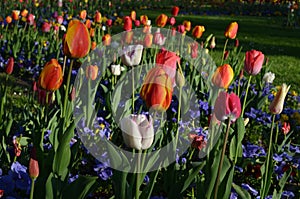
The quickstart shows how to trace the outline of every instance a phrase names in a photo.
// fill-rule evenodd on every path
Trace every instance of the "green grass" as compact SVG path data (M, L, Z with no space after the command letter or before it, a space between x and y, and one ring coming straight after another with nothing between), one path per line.
M233 21L237 21L239 25L239 28L237 37L239 40L242 47L242 55L247 51L253 49L260 50L269 58L270 70L276 74L275 84L281 84L285 82L292 85L292 89L300 91L300 28L293 28L283 27L284 17L267 17L245 16L205 16L185 15L176 17L177 23L178 24L185 20L189 20L192 22L192 26L197 25L204 25L206 30L201 39L204 40L210 34L214 34L216 38L216 52L214 58L216 58L215 62L218 63L217 57L221 57L221 55L225 41L224 32L228 24ZM154 24L155 22L155 18L161 13L169 14L170 10L163 11L137 10L137 16L144 14L148 15Z

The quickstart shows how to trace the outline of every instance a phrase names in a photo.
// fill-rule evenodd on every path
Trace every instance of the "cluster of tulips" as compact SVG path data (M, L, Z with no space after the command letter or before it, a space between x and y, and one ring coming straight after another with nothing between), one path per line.
M113 195L117 198L149 198L160 193L161 189L156 183L162 181L164 196L175 198L181 196L213 198L225 198L241 196L251 198L250 194L239 185L234 183L235 168L243 163L243 140L246 133L246 126L249 121L244 114L249 108L248 104L251 82L261 71L265 63L265 55L256 49L245 52L245 61L241 64L231 64L229 58L228 42L235 40L235 48L238 48L238 22L231 22L223 33L226 39L220 64L217 68L210 60L208 47L213 50L216 46L215 37L211 34L204 42L198 43L206 28L198 24L192 28L191 22L187 20L176 26L176 18L180 7L174 6L171 11L171 17L161 13L154 22L158 28L152 27L151 22L145 14L138 19L135 11L131 11L129 16L124 16L121 22L124 31L116 37L112 35L113 20L103 17L99 11L95 12L93 19L88 19L86 10L80 12L77 19L70 19L65 35L61 39L63 57L63 64L58 57L47 60L40 73L38 80L34 85L34 90L38 96L39 107L33 105L35 115L28 118L29 124L24 125L29 131L28 135L15 138L13 142L14 152L13 156L7 155L7 162L16 165L24 147L30 156L28 165L30 192L24 194L32 198L45 198L86 197L93 189L103 182L100 178L82 173L70 182L70 176L83 157L90 157L90 153L102 161L101 168L93 169L101 172L101 178L110 179L113 184ZM275 119L283 110L284 103L290 87L284 84L278 89L276 96L268 106L268 110L273 116L267 155L262 163L260 198L266 198L272 189L274 198L281 198L284 185L291 172L287 171L279 187L272 186L272 174L274 167L273 156L275 143L272 135L277 124ZM4 121L0 129L8 133L11 129L12 115L4 109L8 104L7 95L8 79L14 68L14 58L10 57L5 67L6 81L1 91L1 107L0 118ZM169 152L174 160L167 165L161 166L164 158L157 155L147 156L147 153L158 151L175 140ZM15 11L5 19L8 24L22 16L29 25L34 25L34 15ZM199 109L199 100L205 100L213 110L208 114L193 118L193 113ZM131 91L128 99L122 102L122 95L129 94L123 85L131 83ZM42 26L42 31L47 32L52 26L46 21ZM0 197L11 194L0 185ZM137 155L137 159L130 158L119 148ZM113 117L118 111L118 106L123 107L118 121ZM245 72L249 75L246 87L242 84ZM57 22L62 25L63 17L57 15ZM271 83L272 73L263 78ZM112 167L113 171L109 176L106 172L107 167ZM191 121L183 121L186 115L194 119ZM74 66L79 61L83 64L79 69ZM76 70L76 81L73 81L72 74ZM126 79L126 74L132 74L131 79ZM179 148L188 142L188 148ZM0 136L3 141L10 136ZM25 140L28 146L20 145ZM106 147L105 153L98 152ZM192 35L193 39L188 39L188 34ZM197 103L195 111L192 103ZM196 133L200 129L207 132ZM131 167L123 165L131 162ZM284 143L289 138L285 136ZM47 149L46 144L52 145Z

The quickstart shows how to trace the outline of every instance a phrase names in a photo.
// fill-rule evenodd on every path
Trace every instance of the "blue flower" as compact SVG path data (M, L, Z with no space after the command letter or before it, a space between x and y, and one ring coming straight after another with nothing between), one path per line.
M258 191L253 188L249 185L245 183L242 183L241 186L242 188L248 191L250 191L255 197L258 193Z
M249 142L245 145L242 145L243 151L243 157L248 158L254 158L262 156L265 156L266 154L266 153L263 147L258 146L250 143Z
M15 184L11 175L4 175L6 176L2 176L0 179L0 189L3 190L5 190L3 191L7 194L5 195L12 193L15 187Z
M282 196L283 197L287 197L288 199L296 197L295 196L295 194L293 192L289 191L283 191Z

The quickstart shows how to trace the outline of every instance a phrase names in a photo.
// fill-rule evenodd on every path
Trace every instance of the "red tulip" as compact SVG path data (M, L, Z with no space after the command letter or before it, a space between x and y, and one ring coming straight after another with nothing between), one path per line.
M140 26L140 20L135 20L134 23L135 26L138 27Z
M5 72L10 75L13 71L14 65L14 58L12 57L10 57L7 63L5 68Z
M87 66L86 69L86 78L88 79L95 80L97 78L98 72L98 67L95 65L89 65L91 66Z
M156 25L159 27L163 28L166 24L168 20L168 19L167 15L163 14L160 14L156 19Z
M178 24L177 29L178 32L183 34L185 31L185 26L183 25L179 25Z
M47 62L42 71L39 78L38 85L44 89L48 91L54 91L58 89L61 85L63 81L62 70L61 66L60 65L56 59L51 59L51 61Z
M183 21L183 25L184 25L186 31L190 31L191 29L191 22L189 21L185 21L187 20Z
M107 34L102 37L102 41L104 46L109 46L111 42L111 35L109 34Z
M248 74L253 75L257 75L261 70L264 60L264 54L262 52L254 50L250 50L252 51L247 51L245 57L244 65L244 69Z
M101 23L102 19L101 13L98 11L96 11L94 18L95 23Z
M219 66L214 73L212 77L212 83L216 86L221 88L225 88L226 90L230 84L234 76L234 73L232 67L228 64L224 64L223 66Z
M42 32L50 32L51 26L51 24L47 22L44 22L42 26Z
M106 25L109 27L113 26L112 25L112 19L108 19L106 22Z
M224 32L225 37L232 39L235 39L237 34L238 28L238 23L236 22L231 22L227 27L225 33Z
M69 23L67 31L66 36L63 43L63 48L64 54L72 58L81 58L86 56L89 52L91 44L91 41L88 29L86 27L83 23L78 20L73 20Z
M173 16L177 16L179 12L179 7L178 6L174 6L173 8L172 6L172 10L171 13Z
M147 25L148 19L149 18L145 15L141 15L140 17L140 21L143 25Z
M136 19L136 12L135 11L131 11L130 16L130 17L134 22Z
M13 10L12 13L12 19L16 21L17 20L19 20L19 16L20 12L19 10Z
M205 30L204 26L200 26L198 25L194 27L192 31L193 38L194 37L198 39L200 38Z
M145 36L143 44L144 44L144 47L149 48L152 46L153 36L151 33L147 33Z
M125 16L127 17L124 17L124 24L123 28L125 31L129 31L132 30L132 20L129 16Z
M214 109L214 113L216 117L219 121L223 121L227 119L228 118L233 122L235 122L238 117L239 119L241 112L241 107L240 98L234 93L228 94L227 92L223 91L221 91L218 96L215 103Z
M174 85L175 87L175 79L176 73L177 63L180 63L180 58L176 53L162 49L157 55L156 58L156 62L157 66L159 66L163 68L167 74L171 79L173 87Z
M146 101L147 106L159 111L164 111L168 109L171 103L173 90L172 83L171 79L162 67L154 67L148 72L146 76L141 90L140 95L142 99Z
M36 179L39 175L39 165L36 155L36 151L34 147L31 152L31 155L29 163L29 175L32 179Z
M287 135L290 131L290 124L288 122L284 122L284 123L281 129L284 135Z

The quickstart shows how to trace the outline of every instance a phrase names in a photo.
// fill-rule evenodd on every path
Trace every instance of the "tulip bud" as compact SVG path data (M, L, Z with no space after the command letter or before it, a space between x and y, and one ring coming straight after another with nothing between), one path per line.
M196 25L192 31L193 38L194 37L198 39L200 38L205 30L204 26L201 26L197 25L197 27Z
M234 73L232 67L228 64L224 64L223 66L219 66L214 73L212 77L212 83L216 86L218 87L227 89L231 82L234 76Z
M95 80L97 78L98 72L98 67L95 65L91 65L87 67L86 68L86 78L88 79Z
M61 85L63 81L62 70L62 69L57 60L55 59L51 59L51 61L47 62L42 71L39 78L38 85L44 89L48 91L54 91L58 89Z
M170 19L168 20L170 25L172 25L172 26L176 23L176 19L174 17L170 17L172 18L168 18Z
M141 22L139 20L135 20L134 23L135 26L138 27L139 27Z
M235 39L237 34L238 28L238 23L236 22L231 22L227 27L224 34L225 36L226 37L231 39Z
M111 35L109 34L105 34L102 38L103 45L105 46L109 46L111 43Z
M125 31L129 31L132 30L132 19L128 16L127 15L124 19L124 24L123 28Z
M123 39L125 42L125 43L130 44L132 41L134 34L134 32L132 31L127 31L122 34L124 34Z
M187 20L183 21L183 25L184 25L186 31L190 31L191 29L191 22L189 21L185 21Z
M168 20L168 19L167 15L163 14L160 14L156 19L156 25L159 27L163 28L166 24Z
M289 90L290 86L288 86L285 84L283 84L277 93L274 99L271 104L270 103L269 109L272 114L280 114L282 112L285 98Z
M148 72L146 76L141 90L140 95L143 100L145 100L147 107L152 108L155 110L160 111L166 111L169 107L171 103L173 89L172 82L171 78L170 78L162 67L154 67Z
M228 94L227 92L221 91L218 96L215 103L214 109L214 113L216 117L219 121L223 121L227 119L228 118L233 122L235 122L238 117L239 119L241 112L241 105L239 97L234 93Z
M153 117L149 116L149 121L145 115L131 115L127 117L125 117L120 121L120 125L122 132L122 134L125 144L129 147L139 150L143 150L147 149L152 145L154 137L154 131L152 118Z
M215 40L215 36L213 36L210 43L210 48L213 49L215 48L216 44Z
M140 21L143 25L147 25L148 21L148 17L145 15L141 15L140 17Z
M26 18L28 14L28 10L27 9L23 9L21 13L21 16L25 18Z
M83 11L80 11L79 17L83 20L85 20L87 15L87 11L85 10L81 10Z
M12 21L12 17L11 16L7 16L6 19L7 24L10 24Z
M106 22L106 25L109 27L113 26L112 25L112 19L108 19Z
M177 84L179 88L183 87L185 83L185 78L183 74L182 73L182 72L177 71L176 76L176 84Z
M244 70L250 75L257 75L260 71L262 67L264 60L264 54L262 52L254 50L250 50L252 51L247 51L245 57L244 66Z
M10 75L13 71L14 65L14 58L12 57L10 57L7 63L5 68L5 72Z
M143 45L144 43L144 47L149 48L152 46L153 36L151 33L147 33L145 36L144 41Z
M137 20L136 19L136 12L133 10L132 12L131 10L130 17L132 20L133 21Z
M39 165L36 155L36 151L34 147L31 152L31 155L29 163L29 175L32 179L36 179L39 175Z
M177 16L179 12L179 7L177 6L173 6L172 9L171 13L173 16Z
M63 48L64 54L72 58L81 58L86 56L89 52L91 44L91 41L88 29L87 28L83 23L78 20L73 20L69 23L67 31L66 36L63 42Z
M89 30L91 27L92 23L90 19L88 19L85 21L85 25Z
M284 135L287 135L290 131L290 124L288 122L284 122L284 123L281 129Z
M142 45L130 45L125 48L121 57L122 63L126 65L127 66L135 66L139 64L141 60L142 57L143 47Z
M101 23L102 19L101 13L98 11L96 11L94 18L95 23Z

